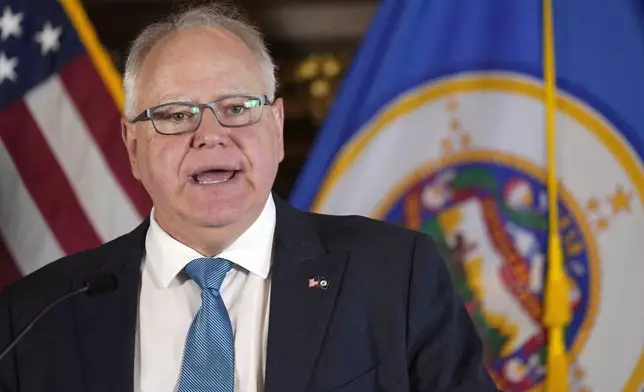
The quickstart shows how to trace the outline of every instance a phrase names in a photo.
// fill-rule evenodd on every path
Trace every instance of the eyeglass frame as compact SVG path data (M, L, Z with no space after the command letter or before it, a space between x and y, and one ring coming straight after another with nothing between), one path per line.
M154 129L158 134L166 136L179 135L196 132L200 125L206 108L210 109L213 113L218 123L222 126L228 128L239 128L257 124L262 118L264 105L271 106L276 100L269 101L267 94L248 94L240 93L223 96L215 100L208 103L199 103L188 101L181 101L169 102L151 107L144 110L133 119L129 121L132 124L145 121L151 121ZM166 106L178 104L189 105L193 107L199 107L200 116L196 126L192 130L174 133L163 133L158 130L151 116L152 112L157 109ZM239 125L227 125L223 124L217 115L214 105L218 102L225 99L233 98L236 97L250 97L260 99L260 107L262 111L256 121L247 124Z

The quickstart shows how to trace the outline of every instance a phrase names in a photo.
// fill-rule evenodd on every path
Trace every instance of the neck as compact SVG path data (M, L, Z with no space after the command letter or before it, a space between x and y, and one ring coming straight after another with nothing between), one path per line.
M248 218L242 219L232 224L220 227L210 226L200 226L182 219L169 219L163 214L155 214L154 218L161 228L178 241L207 257L213 257L220 253L246 231L259 216L261 209L257 214L253 214Z

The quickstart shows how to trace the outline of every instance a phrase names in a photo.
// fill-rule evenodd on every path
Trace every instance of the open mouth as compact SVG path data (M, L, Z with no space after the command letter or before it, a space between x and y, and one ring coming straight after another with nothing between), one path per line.
M192 175L191 179L194 183L202 185L211 185L225 183L233 179L238 171L235 170L206 170Z

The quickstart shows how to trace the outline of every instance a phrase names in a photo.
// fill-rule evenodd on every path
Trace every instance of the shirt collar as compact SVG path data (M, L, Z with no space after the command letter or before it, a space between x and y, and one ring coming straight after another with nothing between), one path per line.
M276 211L273 198L270 194L260 215L250 227L230 245L215 257L224 258L256 275L266 279L271 268L271 257L276 218ZM181 283L177 276L191 260L205 256L170 236L155 220L153 207L150 218L150 225L146 237L146 263L159 287L167 288Z

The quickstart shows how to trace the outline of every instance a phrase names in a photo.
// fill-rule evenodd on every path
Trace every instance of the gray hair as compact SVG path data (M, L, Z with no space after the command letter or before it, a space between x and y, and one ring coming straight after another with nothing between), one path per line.
M191 27L206 26L226 29L242 40L257 57L265 82L268 98L271 102L274 98L277 86L275 74L275 65L271 57L261 34L257 28L244 19L236 9L218 4L210 4L194 7L176 15L171 15L164 20L150 25L143 30L134 40L126 61L123 82L125 98L125 116L130 119L139 114L134 112L136 99L136 85L137 73L145 57L152 49L157 42L174 32Z

